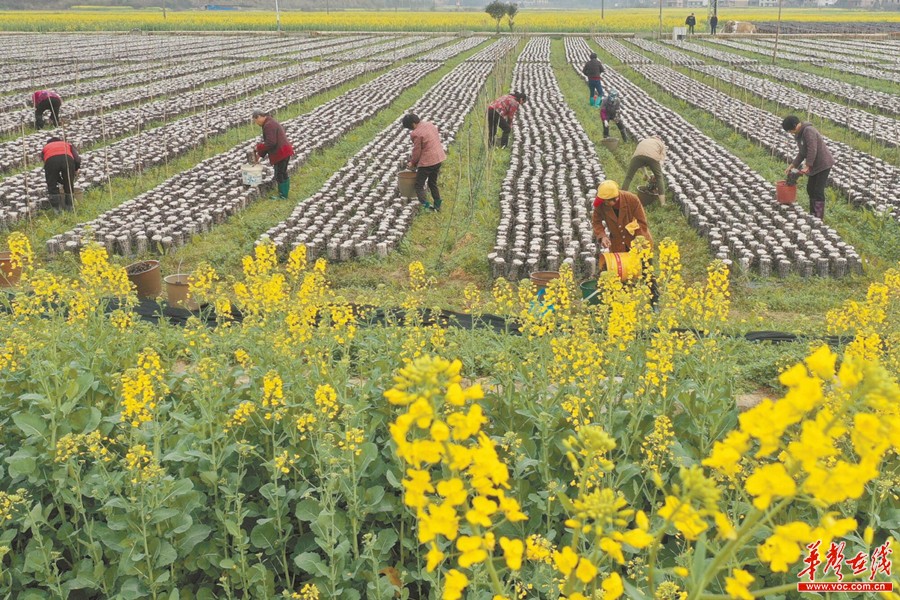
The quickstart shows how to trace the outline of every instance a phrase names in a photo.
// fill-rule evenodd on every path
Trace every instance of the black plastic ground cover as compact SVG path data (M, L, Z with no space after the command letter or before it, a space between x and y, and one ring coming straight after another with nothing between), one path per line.
M498 334L521 335L520 325L514 320L491 314L474 315L446 310L437 311L425 309L411 315L401 308L383 308L370 305L355 305L350 305L359 326L401 326L413 324L470 330L486 329ZM175 326L185 326L191 317L197 318L208 327L215 328L219 322L219 317L210 304L195 311L175 307L149 299L143 299L132 309L141 320L157 325L162 321ZM820 336L773 331L753 331L742 334L734 334L728 337L742 338L751 343L790 343L817 340L834 347L840 347L850 342L852 338L837 336ZM11 312L12 293L5 292L5 301L0 301L0 312ZM232 322L242 322L243 314L235 308L225 319ZM111 312L119 308L118 300L111 299L105 302L105 312ZM678 331L693 333L696 337L705 337L705 332L695 330L683 329Z

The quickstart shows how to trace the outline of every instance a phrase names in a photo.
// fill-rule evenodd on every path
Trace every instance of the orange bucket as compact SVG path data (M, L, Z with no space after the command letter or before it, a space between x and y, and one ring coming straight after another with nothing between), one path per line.
M600 265L600 270L610 271L617 274L618 278L622 281L629 281L640 276L642 270L638 255L630 252L618 253L612 253L610 252L601 254L603 261Z
M791 204L796 201L797 189L797 185L789 185L784 181L778 181L776 184L776 200L782 204Z
M11 287L15 286L19 282L21 275L21 267L17 266L13 268L12 263L11 251L4 251L0 253L0 288Z

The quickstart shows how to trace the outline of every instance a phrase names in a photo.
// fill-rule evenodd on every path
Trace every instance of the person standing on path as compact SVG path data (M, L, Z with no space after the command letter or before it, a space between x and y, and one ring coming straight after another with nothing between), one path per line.
M710 27L710 31L712 35L716 35L716 31L718 22L718 18L716 14L713 14L710 18L709 23Z
M496 132L498 125L503 132L499 146L503 148L507 147L509 139L509 134L513 124L515 115L520 106L525 104L527 100L527 96L523 93L518 91L513 93L505 95L497 99L489 105L487 113L488 139L488 146L495 146Z
M42 159L44 163L44 170L51 207L58 211L63 210L74 211L74 182L81 165L80 156L73 146L57 137L50 137L42 150ZM60 185L63 189L60 195Z
M662 170L662 164L665 160L666 146L658 136L652 136L641 141L637 146L629 164L622 188L628 190L634 176L638 169L645 167L650 169L655 179L660 204L664 206L666 202L665 193L665 181Z
M696 23L696 18L693 12L686 19L685 23L688 27L689 31L689 34L694 35L694 30Z
M600 104L600 99L603 97L602 76L604 69L597 57L597 53L591 53L589 61L583 67L582 72L587 78L587 83L589 90L589 100L591 106L596 106Z
M820 219L824 219L825 205L825 189L831 169L834 164L834 159L821 134L811 124L801 122L797 116L789 115L782 122L783 129L793 135L798 145L798 154L785 170L785 176L794 168L799 169L801 175L808 175L807 191L810 201L810 213ZM805 165L801 170L800 165L805 161Z
M252 113L253 120L258 126L262 127L263 141L256 145L256 164L263 156L268 156L270 164L274 167L274 178L278 188L279 198L284 199L288 198L290 187L290 182L287 170L289 158L294 155L293 147L288 141L284 128L268 113L257 110Z
M609 121L615 122L624 143L628 139L621 119L621 103L618 92L615 88L610 88L607 96L605 96L600 104L600 109L601 119L603 123L603 132L604 138L609 138Z
M416 115L411 113L403 116L401 123L403 128L409 130L413 146L412 153L407 164L408 168L416 170L415 188L417 197L423 208L432 210L436 212L440 211L442 201L438 186L438 179L441 166L446 157L438 128L431 122L422 120ZM433 205L428 204L425 190L426 182L432 196Z
M26 105L34 108L35 112L34 122L37 130L43 129L44 123L44 113L50 110L50 119L55 127L59 127L59 114L62 101L61 97L57 92L50 90L40 90L34 92L26 101Z

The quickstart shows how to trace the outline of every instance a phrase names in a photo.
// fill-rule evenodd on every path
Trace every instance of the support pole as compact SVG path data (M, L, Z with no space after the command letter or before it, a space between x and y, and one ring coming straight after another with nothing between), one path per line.
M278 0L275 0L276 20L276 24L277 30L280 34L281 30L280 13Z
M783 0L779 0L778 22L776 32L775 41L773 49L772 61L773 65L776 61L777 57L778 44L780 35L782 18L782 10Z

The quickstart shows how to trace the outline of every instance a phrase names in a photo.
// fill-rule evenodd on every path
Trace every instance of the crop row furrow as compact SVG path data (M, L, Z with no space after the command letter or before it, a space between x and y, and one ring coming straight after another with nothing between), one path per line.
M900 146L900 121L894 118L875 114L814 96L770 80L741 73L732 68L716 65L706 65L699 61L686 62L694 58L680 51L673 50L655 42L643 41L641 47L671 60L683 57L677 64L686 65L693 70L746 90L765 99L833 121L864 137L870 138L889 146Z
M153 189L105 213L87 224L81 225L48 241L48 249L51 253L80 247L86 230L105 242L110 252L122 254L143 253L149 250L166 250L186 244L196 233L205 232L231 215L242 210L258 196L258 191L242 185L240 171L255 140L247 140L231 149L203 161L193 168L174 176ZM295 157L291 159L290 170L297 171L313 152L330 145L389 105L403 92L440 67L439 61L423 61L410 63L394 69L318 107L312 111L283 123L287 135L294 145ZM471 48L466 41L452 46L459 54ZM355 106L351 113L346 110L349 105Z
M112 177L132 174L151 167L164 164L169 160L205 143L210 137L221 134L232 128L247 123L250 113L258 107L259 99L250 98L148 130L83 155L78 185L85 189L104 184ZM277 110L346 83L357 76L385 67L382 62L359 62L319 73L266 93L267 109ZM46 199L47 192L42 167L6 178L0 185L0 225L11 225L37 211Z
M888 113L900 115L900 95L886 93L857 85L850 84L840 80L770 64L762 64L753 59L749 59L740 55L711 48L707 46L688 42L679 41L667 43L683 49L750 71L795 84L815 92L825 93L842 98L855 105L881 110Z
M367 144L324 184L317 193L300 203L288 218L266 232L281 252L286 252L299 245L304 245L311 258L325 256L332 261L343 261L374 254L385 256L397 246L406 234L419 207L418 200L398 197L396 175L410 151L409 134L401 127L399 117ZM409 110L434 123L440 129L443 144L448 145L452 143L466 116L472 109L495 64L485 61L485 56L501 58L496 48L508 50L515 46L515 41L502 40L460 64L438 82Z
M151 123L169 121L200 111L207 113L216 108L265 89L333 67L334 63L318 61L301 63L278 69L267 69L267 63L261 63L253 69L261 72L252 76L209 87L203 87L190 92L178 94L173 89L173 95L157 94L165 99L108 113L88 115L70 122L59 132L79 149L85 149L108 140L112 140L141 131ZM37 132L9 142L0 143L0 172L5 172L34 161L49 134L45 132Z
M494 247L488 257L492 276L518 280L540 270L558 270L563 263L568 264L580 275L590 275L596 272L597 247L593 235L590 210L595 188L605 177L594 146L572 110L567 105L551 65L519 60L513 75L513 89L528 90L528 102L517 116L511 150L510 165L500 190L500 218Z
M772 185L743 161L678 114L662 105L641 88L610 68L607 73L607 82L621 93L626 130L638 139L658 135L668 147L663 168L667 181L688 222L707 240L716 258L731 261L744 271L754 270L765 276L772 274L784 276L793 271L804 275L841 276L861 268L860 257L852 246L843 241L834 230L796 205L780 205L773 200ZM636 66L639 71L663 67ZM587 49L583 48L581 57L586 58Z
M748 138L761 145L786 161L793 159L797 152L795 141L781 130L782 117L755 107L732 97L685 75L663 66L642 66L635 69L643 76L677 98L708 112ZM900 168L845 144L826 138L826 142L836 161L830 175L829 184L843 191L854 203L863 204L878 213L887 212L900 219Z

